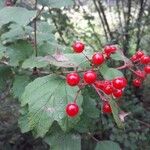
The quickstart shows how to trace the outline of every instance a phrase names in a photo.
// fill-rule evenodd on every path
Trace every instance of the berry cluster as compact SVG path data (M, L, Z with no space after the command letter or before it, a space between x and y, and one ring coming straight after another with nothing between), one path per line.
M146 55L143 51L140 50L136 52L130 59L133 63L135 68L135 70L131 70L134 74L135 76L133 81L133 85L136 87L140 87L148 74L150 74L150 56Z
M105 62L105 60L109 58L111 54L115 53L117 49L117 47L113 45L109 45L111 46L105 46L103 51L101 54L100 52L94 53L94 54L91 59L92 60L88 59L92 65L92 68L82 73L82 79L81 76L76 72L72 72L66 75L66 81L69 86L79 86L80 88L80 89L87 85L91 85L95 90L98 94L100 98L103 102L102 111L105 113L110 113L112 112L108 99L112 96L117 99L118 99L123 95L123 91L127 84L127 82L125 78L121 77L115 78L114 80L110 81L107 80L103 81L99 79L98 78L98 74L95 70L96 67L99 66ZM66 111L67 115L71 117L75 117L79 112L79 107L76 102L77 96L76 97L73 103L69 103L66 107ZM79 53L83 53L84 48L85 50L85 45L81 42L75 42L72 47L74 52Z
M76 71L69 73L66 77L66 81L69 86L78 86L80 91L81 89L87 85L89 85L93 87L99 96L102 101L102 112L105 113L111 113L112 111L109 101L111 98L118 99L122 97L123 96L123 92L125 88L127 85L127 80L123 77L118 77L112 80L100 80L99 78L99 74L96 70L96 68L103 64L106 60L110 58L111 54L113 54L117 51L117 47L114 45L109 45L105 46L102 52L98 52L93 55L91 59L88 58L83 52L85 48L85 45L81 42L75 42L72 46L74 52L77 53L83 53L90 63L92 67L90 70L85 71L81 73L80 74ZM139 50L130 58L131 62L131 64L124 61L124 65L116 69L124 69L126 68L133 72L135 77L134 76L133 85L137 87L140 87L142 83L145 79L148 73L149 75L150 73L150 56L146 55L143 51ZM76 97L73 103L69 103L66 107L66 111L67 115L71 117L75 117L79 112L79 107L76 102L79 91L76 96Z

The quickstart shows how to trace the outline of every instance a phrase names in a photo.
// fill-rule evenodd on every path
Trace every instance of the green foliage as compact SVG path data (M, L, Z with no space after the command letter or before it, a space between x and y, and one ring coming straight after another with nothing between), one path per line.
M118 127L123 128L124 126L124 125L120 118L119 117L119 112L117 102L116 104L115 99L111 99L109 102L112 109L112 113L115 121L117 123Z
M114 150L121 150L120 146L118 144L111 141L102 141L98 143L97 144L97 145L95 149L96 150L111 150L109 149Z
M30 130L33 130L35 135L37 136L41 136L43 137L49 130L54 121L57 121L63 130L69 130L69 129L74 127L74 125L78 122L79 118L79 116L73 119L68 118L65 113L65 107L68 102L72 102L74 98L74 93L79 89L77 88L72 88L67 85L66 85L64 80L56 76L52 75L53 76L47 76L39 78L38 78L32 82L27 86L26 87L21 99L21 105L24 106L28 104L28 125L30 126ZM82 97L81 95L77 98L79 98L79 105L83 104L82 103Z
M48 66L49 62L44 59L44 57L32 57L28 59L27 59L23 62L22 67L23 69L27 69L30 68L31 69L35 67L40 68Z
M7 47L6 48L6 54L9 58L10 59L9 62L11 66L18 66L20 62L24 61L26 59L31 55L32 55L33 51L33 48L31 44L26 41L19 41L17 42L12 44Z
M30 81L30 78L28 76L22 75L19 75L15 76L15 78L13 84L12 90L13 90L14 97L19 99L20 100L25 88Z
M120 71L114 68L110 68L106 65L105 64L101 66L103 67L100 68L100 73L103 75L104 79L109 80L111 80L117 77L122 77L123 75L124 74Z
M59 149L64 150L81 150L81 136L79 134L69 133L65 133L58 128L57 127L55 127L50 134L45 137L44 140L44 141L50 145L51 145L51 149L54 150L61 150ZM56 129L56 128L57 128L57 132Z
M73 1L74 0L39 0L39 3L43 5L55 8L60 8L66 6L70 6L74 4Z
M30 23L31 20L34 19L35 15L36 17L36 11L30 11L24 8L18 7L12 7L10 8L6 7L0 10L0 27L5 24L12 23L14 22L22 26L25 26ZM21 17L20 15L21 13Z

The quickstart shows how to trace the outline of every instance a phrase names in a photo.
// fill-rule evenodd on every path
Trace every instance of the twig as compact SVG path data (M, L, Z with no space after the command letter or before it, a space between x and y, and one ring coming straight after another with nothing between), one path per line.
M98 142L100 141L96 138L89 132L90 133L86 133L95 141Z
M95 90L99 96L102 101L107 101L105 97L101 94L94 84L92 84L92 86Z
M138 119L134 119L136 120L142 124L148 127L149 128L150 128L150 124L145 122Z
M56 19L53 17L51 17L54 24L59 35L62 41L66 46L67 44L63 36L63 33L60 31L58 26L57 23ZM49 13L52 15L51 9L49 9Z
M38 55L37 42L37 17L35 17L34 22L34 41L35 53L36 58ZM35 0L35 10L37 10L37 0Z

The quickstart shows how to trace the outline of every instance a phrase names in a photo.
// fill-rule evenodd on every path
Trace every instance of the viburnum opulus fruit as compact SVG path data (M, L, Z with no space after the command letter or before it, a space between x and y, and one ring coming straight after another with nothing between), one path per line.
M102 109L103 113L111 113L112 111L111 107L109 103L110 102L105 101L104 103L103 101Z
M118 99L118 98L122 97L123 93L123 90L121 89L114 89L113 92L113 96Z
M142 58L140 57L144 56L144 52L140 50L138 51L137 51L135 55L138 57L136 58Z
M90 71L85 72L83 76L84 80L87 84L91 84L95 82L97 77L97 74L92 70L88 70Z
M95 53L92 58L92 63L95 65L101 65L104 61L104 57L102 53Z
M150 74L150 65L146 66L144 68L145 73Z
M143 55L140 60L141 64L149 64L150 62L150 56L146 55Z
M84 43L77 41L73 43L72 47L74 51L74 52L79 53L83 52L83 51L85 47Z
M113 86L110 84L105 84L103 88L103 92L108 95L112 94L113 92Z
M112 82L112 83L114 87L114 88L118 89L122 89L126 87L127 83L127 80L123 77L119 77L115 78Z
M104 47L104 55L105 53L108 59L110 55L116 52L117 48L116 46L112 45L108 45Z
M78 85L78 84L80 81L80 76L76 73L71 73L66 76L66 81L70 86L74 86Z
M75 103L71 103L67 104L66 108L66 112L69 117L74 117L78 114L79 110L79 106Z
M133 80L133 85L136 87L140 87L142 83L143 82L139 79L137 78Z

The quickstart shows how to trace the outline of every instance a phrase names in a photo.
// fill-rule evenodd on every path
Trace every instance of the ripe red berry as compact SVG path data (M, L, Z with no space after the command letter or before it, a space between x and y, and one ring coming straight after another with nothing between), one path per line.
M71 86L75 86L79 83L80 79L80 76L76 73L71 73L66 76L66 82L69 83L67 84Z
M116 78L112 81L113 87L117 88L115 89L120 89L125 88L125 87L127 84L127 80L123 77L120 77Z
M144 52L140 50L136 52L136 54L137 58L141 58L144 54Z
M138 77L139 77L143 79L146 77L146 73L144 71L138 70L136 71L135 72Z
M90 70L90 71L85 72L83 76L84 80L87 84L91 84L95 82L97 77L97 75L94 71Z
M114 89L113 91L113 95L115 98L119 98L122 97L123 93L124 92L120 89Z
M104 57L102 53L95 53L92 58L92 63L95 65L101 65L104 61Z
M108 84L103 87L103 92L108 95L112 94L113 90L113 88L111 84Z
M68 104L67 104L66 108L66 112L69 117L74 117L78 114L79 110L79 108L77 104L75 103L70 103Z
M150 57L147 55L143 55L145 56L142 56L140 60L142 64L146 64L150 63Z
M104 86L104 82L99 80L97 81L95 81L94 85L99 89L101 89L102 90Z
M102 108L103 113L111 113L112 111L112 110L109 103L108 102L104 102Z
M110 54L115 53L117 49L116 46L112 45L108 45L110 46L105 46L104 49L104 53L108 56L110 56Z
M134 54L130 59L133 63L134 62L138 60L137 55Z
M144 69L144 71L148 74L150 74L150 64L149 66L145 66Z
M82 42L77 41L72 45L74 52L79 53L80 53L84 50L85 46Z
M133 80L133 85L136 87L140 87L142 83L143 82L139 79L137 78Z

